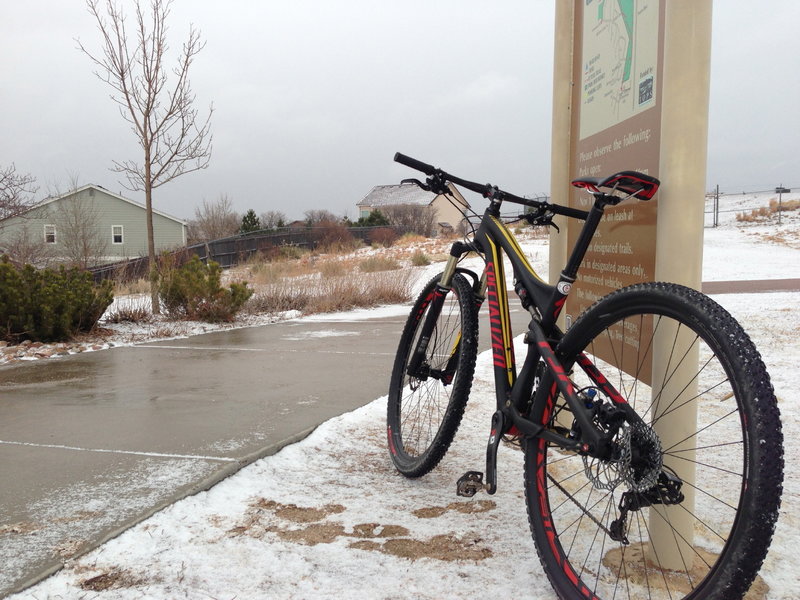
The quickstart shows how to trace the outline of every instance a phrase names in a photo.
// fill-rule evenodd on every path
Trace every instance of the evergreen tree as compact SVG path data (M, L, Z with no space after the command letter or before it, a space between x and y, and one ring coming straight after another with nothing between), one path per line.
M246 234L257 231L261 229L260 219L256 214L253 209L249 209L242 218L239 234Z
M391 225L388 220L378 209L371 211L367 217L361 217L356 223L356 225L361 226L381 226L383 227Z

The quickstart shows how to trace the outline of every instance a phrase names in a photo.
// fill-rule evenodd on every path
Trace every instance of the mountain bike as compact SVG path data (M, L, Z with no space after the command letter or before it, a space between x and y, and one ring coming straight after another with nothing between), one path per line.
M542 566L558 596L563 599L660 598L741 598L752 585L767 553L778 517L783 475L783 455L780 416L769 375L753 343L733 317L711 299L690 288L671 283L639 283L612 292L585 310L565 332L557 321L605 210L627 199L651 200L661 184L655 177L627 170L604 178L580 178L571 183L594 196L589 211L516 196L492 185L470 182L398 152L395 161L424 173L427 180L404 179L436 194L451 194L450 183L479 193L489 204L469 239L453 243L444 271L433 278L419 295L404 326L391 375L387 415L388 446L393 463L401 474L413 478L428 474L444 457L460 424L470 392L477 354L479 306L488 301L496 406L490 425L485 472L469 471L456 482L459 496L497 491L497 452L503 440L519 440L524 453L524 488L531 532ZM501 216L503 203L522 205L525 212L514 217L537 226L552 226L555 214L585 222L555 286L539 278ZM516 367L504 260L511 264L514 290L531 319L523 340L527 348L520 370ZM471 252L483 257L485 267L481 275L458 265Z

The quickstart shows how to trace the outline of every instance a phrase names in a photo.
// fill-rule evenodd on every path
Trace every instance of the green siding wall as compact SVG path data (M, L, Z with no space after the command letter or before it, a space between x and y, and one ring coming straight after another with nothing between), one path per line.
M26 230L28 240L44 240L44 225L56 225L56 244L46 244L52 256L63 256L64 237L77 228L69 224L81 220L94 222L91 236L101 242L103 262L147 255L146 212L143 207L96 188L88 188L44 204L23 215L0 222L0 250ZM154 213L153 218L155 244L157 252L183 246L186 242L186 226L180 221ZM123 244L112 243L112 226L123 226Z

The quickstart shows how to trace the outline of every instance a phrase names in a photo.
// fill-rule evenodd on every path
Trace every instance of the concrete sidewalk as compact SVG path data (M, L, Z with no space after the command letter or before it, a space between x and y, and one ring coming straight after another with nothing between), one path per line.
M322 422L386 395L395 351L406 315L365 320L292 321L259 327L206 334L184 339L138 345L0 368L0 597L22 589L62 567L65 560L87 552L178 499L206 489L253 461L303 438ZM511 310L515 331L523 331L529 317L518 307ZM481 348L488 347L487 319L482 319Z
M207 488L252 461L304 437L321 422L385 395L394 352L404 318L363 321L312 323L298 321L196 336L191 338L122 348L0 368L0 597L59 569L64 560L96 546L177 499Z

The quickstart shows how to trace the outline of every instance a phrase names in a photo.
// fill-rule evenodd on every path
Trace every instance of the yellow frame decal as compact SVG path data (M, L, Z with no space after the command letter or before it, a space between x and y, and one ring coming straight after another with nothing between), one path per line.
M515 359L513 349L513 344L508 302L508 298L503 261L497 247L491 238L486 237L491 247L492 261L495 272L495 283L502 338L504 349L507 378L510 386L513 386L515 375Z

